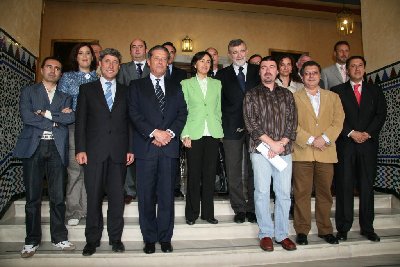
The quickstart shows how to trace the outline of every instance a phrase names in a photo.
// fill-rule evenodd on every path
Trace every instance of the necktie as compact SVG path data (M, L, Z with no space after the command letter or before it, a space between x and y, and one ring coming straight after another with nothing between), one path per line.
M358 105L360 105L361 98L361 94L359 90L359 86L360 88L361 84L354 84L354 92Z
M239 68L239 72L237 76L240 86L242 91L245 92L245 76L243 72L243 68L241 65Z
M343 79L343 83L347 81L347 76L346 72L345 67L346 66L342 65L340 67L342 79Z
M168 64L166 71L166 78L169 79L170 79L171 75L170 68Z
M165 96L159 83L160 81L160 79L156 79L155 91L157 99L158 99L159 105L162 112L164 111L165 105Z
M105 83L107 87L106 89L105 96L106 101L109 109L111 111L113 104L112 94L111 89L112 83L108 81L108 82Z
M141 78L143 73L143 71L141 67L143 64L141 63L137 63L136 66L137 66L136 70L139 78Z

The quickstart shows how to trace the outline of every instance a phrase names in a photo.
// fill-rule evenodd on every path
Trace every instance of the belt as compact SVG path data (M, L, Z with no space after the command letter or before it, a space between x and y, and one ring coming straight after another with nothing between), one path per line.
M43 134L41 138L41 140L54 140L54 138L52 134Z

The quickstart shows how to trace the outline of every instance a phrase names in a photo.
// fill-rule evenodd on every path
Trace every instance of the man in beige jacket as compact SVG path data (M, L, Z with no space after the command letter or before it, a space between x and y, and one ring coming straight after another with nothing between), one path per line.
M298 113L298 121L297 134L294 146L293 161L293 179L295 206L294 207L294 227L297 235L296 242L300 245L308 245L307 236L311 228L311 196L313 185L315 189L316 201L315 214L319 237L324 239L327 243L334 244L338 244L338 240L333 234L333 230L330 218L330 213L332 205L332 198L330 189L333 177L333 164L337 162L337 158L335 142L343 127L344 113L340 99L337 94L320 88L318 84L321 76L321 68L319 64L314 61L310 61L303 64L301 71L304 83L304 88L295 93L294 97Z

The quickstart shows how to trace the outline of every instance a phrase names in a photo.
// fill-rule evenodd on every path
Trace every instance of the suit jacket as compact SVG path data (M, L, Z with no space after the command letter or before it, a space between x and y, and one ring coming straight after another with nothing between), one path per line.
M353 149L353 145L357 145L360 147L365 147L366 151L374 153L376 157L378 146L379 133L384 124L387 113L387 107L385 97L381 89L377 86L363 82L362 86L360 107L358 104L352 87L349 81L345 83L334 87L331 90L339 95L342 103L345 114L345 118L342 131L337 141L338 150L345 152L341 149ZM355 143L352 138L347 136L352 130L367 132L372 137L363 143L359 144Z
M343 83L343 79L342 76L337 67L335 63L334 65L332 65L323 69L322 71L322 75L321 75L325 88L326 89L330 89L335 86Z
M121 66L117 76L117 82L126 86L129 86L130 82L137 79L145 77L149 75L150 71L148 66L147 63L143 66L142 65L143 69L142 77L139 77L137 72L136 69L137 69L136 65L133 60L130 62L121 64Z
M21 90L20 100L19 104L21 117L24 125L22 131L19 136L13 154L14 157L21 158L30 158L34 153L38 146L44 131L52 131L57 149L60 155L63 165L68 166L68 129L67 125L73 123L75 119L75 113L62 113L61 111L65 108L72 108L72 97L60 91L56 90L51 105L46 90L42 82L31 86L26 87ZM40 115L33 113L39 110L49 110L52 115L52 121Z
M147 77L133 81L129 87L129 114L134 127L133 134L133 145L134 153L136 158L145 159L153 158L158 156L160 152L169 157L174 158L179 158L179 137L186 122L187 114L187 109L180 84L176 84L167 79L164 79L166 105L163 113L161 112L152 82L149 75ZM164 130L171 129L175 134L175 136L168 145L160 147L155 146L152 142L154 138L150 138L150 134L156 129Z
M221 138L223 137L221 105L221 81L207 77L207 91L205 97L204 96L196 76L181 82L182 88L189 113L188 114L187 121L182 132L182 136L188 136L193 140L200 139L203 135L205 127L205 121L207 121L208 130L212 137L217 138Z
M75 133L75 138L76 154L80 152L87 152L88 162L102 162L109 157L116 163L126 163L126 154L132 151L132 137L129 133L129 120L127 100L127 88L123 85L117 83L114 101L111 112L106 102L103 89L100 80L81 85L79 94L76 114Z
M222 108L222 123L224 135L224 138L229 139L238 140L243 136L245 127L243 116L243 101L245 93L241 90L240 85L233 67L233 65L231 65L222 69L217 72L216 78L220 80L222 85L222 100L221 104ZM247 69L245 91L252 89L260 83L260 79L258 71L259 70L258 65L248 64Z
M164 76L166 77L173 82L177 84L180 84L182 80L187 79L187 72L185 70L178 68L174 66L172 66L172 72L170 77ZM167 72L169 70L168 66L167 68Z
M296 139L294 144L293 161L315 161L325 163L337 163L337 157L335 142L342 130L344 118L344 111L340 99L337 94L334 93L327 90L320 90L320 107L318 117L315 113L310 100L304 88L294 93L294 97L298 114L298 122ZM312 136L316 137L321 135L324 134L329 138L330 143L324 151L320 151L307 144L308 139Z

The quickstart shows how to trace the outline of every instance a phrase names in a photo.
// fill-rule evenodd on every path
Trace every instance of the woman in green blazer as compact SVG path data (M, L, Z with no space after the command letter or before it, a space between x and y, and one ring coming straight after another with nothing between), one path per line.
M214 206L213 199L219 139L223 137L223 133L221 117L221 82L207 76L213 63L211 55L207 52L203 51L195 54L191 62L192 69L197 74L193 77L182 81L181 84L188 110L188 115L186 124L181 135L182 141L187 150L188 176L185 215L187 224L193 225L201 213L201 218L212 224L216 224L219 222L214 217ZM200 209L200 199L201 201L201 210Z

